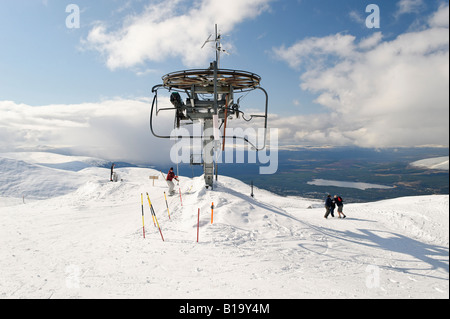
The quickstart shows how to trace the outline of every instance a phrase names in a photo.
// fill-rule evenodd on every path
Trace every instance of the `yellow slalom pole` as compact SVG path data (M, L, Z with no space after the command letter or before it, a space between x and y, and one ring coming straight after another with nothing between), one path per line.
M152 209L151 205L152 207L148 193L146 193L147 195L148 200L150 209L151 212L152 210ZM152 218L155 228L156 226L155 220L153 214L150 215L152 215Z
M152 214L152 215L156 221L157 226L161 235L163 242L164 240L164 238L158 221L156 215L152 206L151 203L148 193L147 192L147 196L149 203Z
M167 200L166 194L164 191L165 200L168 214L170 220L171 219L170 215L169 208Z

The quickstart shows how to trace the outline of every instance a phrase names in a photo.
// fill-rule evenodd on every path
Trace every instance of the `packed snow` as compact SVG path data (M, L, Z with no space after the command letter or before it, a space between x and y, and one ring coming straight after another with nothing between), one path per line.
M307 182L307 184L321 186L334 186L341 187L354 188L362 190L373 189L391 189L395 187L376 184L368 183L357 182L337 181L332 180L316 179L312 180L314 181Z
M432 169L437 170L444 170L448 171L449 169L449 156L443 156L445 157L430 158L417 161L411 163L411 165L416 167Z
M220 175L214 191L205 190L203 177L190 178L181 176L176 196L167 197L168 210L164 195L168 188L159 171L142 168L117 168L119 182L109 182L110 170L92 166L98 159L61 157L50 154L0 154L0 298L188 298L234 298L269 299L294 298L449 298L449 195L408 197L363 204L346 203L344 209L347 219L324 218L323 199L312 200L296 197L282 197L260 189L254 189L254 199L250 195L250 187L235 179ZM161 234L153 221L147 197L147 191L162 232ZM142 221L141 193L143 197L145 239ZM159 176L154 183L149 176ZM213 223L211 207L214 202Z

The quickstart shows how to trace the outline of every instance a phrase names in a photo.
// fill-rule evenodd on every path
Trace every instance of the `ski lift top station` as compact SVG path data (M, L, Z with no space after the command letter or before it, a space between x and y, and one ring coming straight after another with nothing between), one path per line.
M193 69L180 71L167 74L162 77L163 83L151 88L154 95L150 117L150 128L153 135L158 138L170 139L171 135L161 135L156 133L153 126L154 119L153 115L157 116L160 111L175 111L175 124L178 129L182 125L190 125L197 121L202 122L202 136L190 136L191 139L202 139L202 158L201 162L195 162L193 154L191 154L191 165L203 165L205 182L205 186L213 188L213 178L215 172L217 180L218 166L214 159L214 152L222 141L222 150L225 150L226 129L227 121L241 116L246 121L250 121L254 118L264 118L264 141L261 149L254 145L246 137L232 137L242 139L253 147L257 152L265 149L267 130L268 108L268 94L260 85L261 77L254 73L238 70L220 69L220 54L226 51L221 48L221 37L215 25L215 40L210 40L212 35L204 42L202 49L208 42L215 42L216 60L211 63L209 69ZM244 117L239 104L240 98L235 99L235 93L242 93L254 90L261 90L265 96L265 115L251 115L249 120ZM174 107L158 109L158 92L161 88L171 92L170 101ZM213 135L219 121L223 127L223 134L220 141ZM187 94L186 103L182 99L180 93ZM213 99L204 99L203 95L213 95Z

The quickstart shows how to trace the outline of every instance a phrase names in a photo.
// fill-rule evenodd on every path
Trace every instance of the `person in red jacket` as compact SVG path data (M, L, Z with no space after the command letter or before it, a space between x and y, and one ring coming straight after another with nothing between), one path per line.
M341 218L341 213L343 216L342 218L346 218L346 216L343 212L343 201L342 197L335 195L334 198L334 202L335 200L337 207L338 205L338 214L339 214L338 218Z
M177 180L178 182L178 176L176 176L173 170L173 167L171 167L167 175L167 176L166 180L169 186L169 195L173 195L175 193L174 190L174 186L173 179Z

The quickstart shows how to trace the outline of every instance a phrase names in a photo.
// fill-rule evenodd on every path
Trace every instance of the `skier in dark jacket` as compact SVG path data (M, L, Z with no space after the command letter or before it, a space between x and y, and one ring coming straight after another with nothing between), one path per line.
M326 212L324 218L328 218L328 216L331 212L332 202L331 195L327 195L327 197L325 202L325 206Z
M331 202L331 206L330 213L332 217L336 217L334 215L334 211L336 207L336 203L334 197Z
M112 163L111 168L110 181L113 181L113 172L115 165L116 164Z

